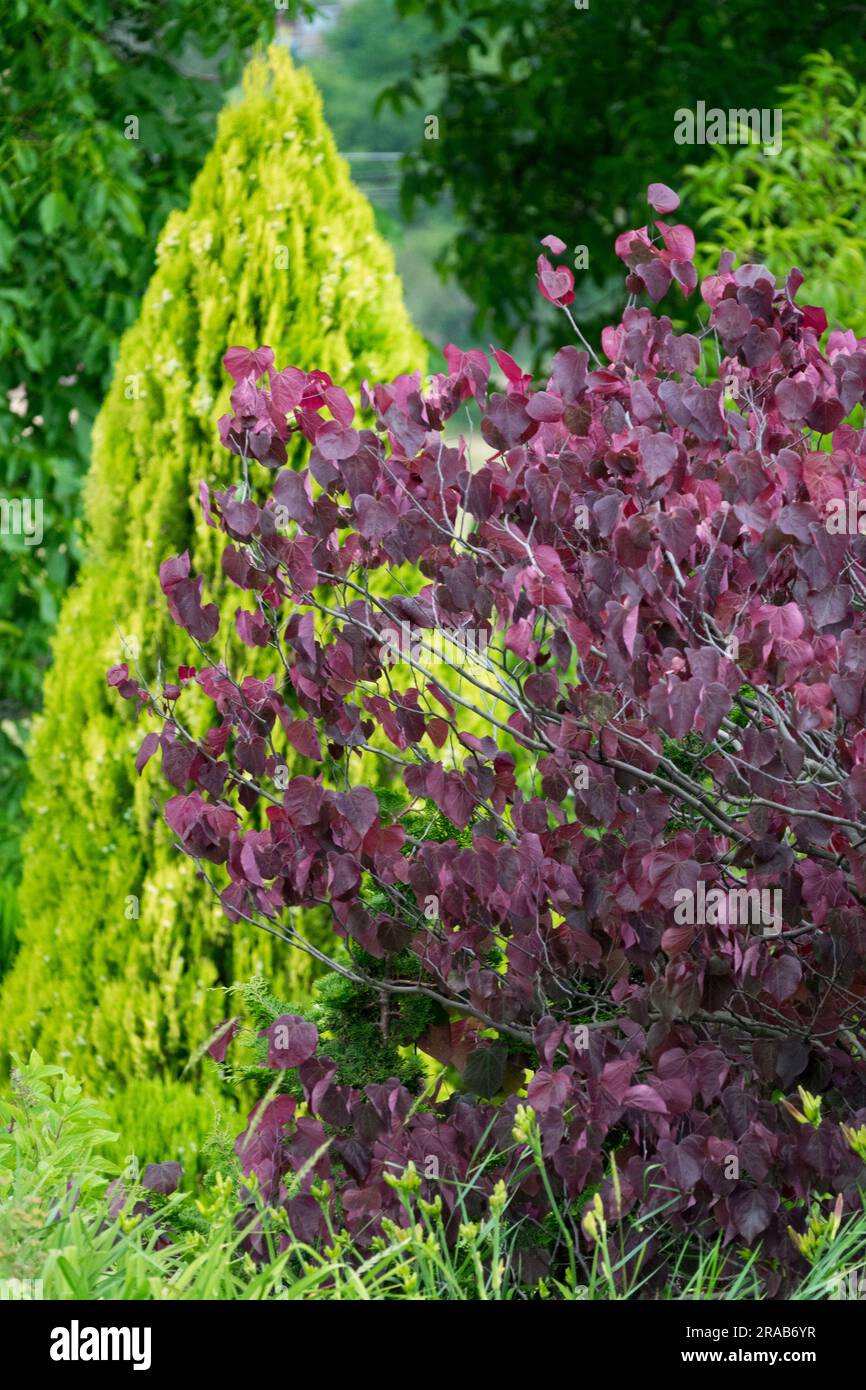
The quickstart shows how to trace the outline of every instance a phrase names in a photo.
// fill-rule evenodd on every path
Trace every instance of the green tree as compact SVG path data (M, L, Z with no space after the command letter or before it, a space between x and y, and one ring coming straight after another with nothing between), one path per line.
M280 362L325 368L338 380L382 379L427 365L424 348L405 311L391 253L376 232L371 207L352 184L322 117L321 104L309 74L295 70L286 49L275 47L246 72L243 98L221 116L215 145L193 187L188 210L170 215L157 249L158 267L144 297L139 319L124 337L109 393L96 423L86 495L86 560L61 610L44 700L31 745L21 947L0 995L0 1052L38 1047L82 1077L100 1077L103 1094L121 1090L133 1077L156 1087L173 1078L221 1012L211 988L264 971L290 993L304 983L272 958L266 937L233 931L176 850L156 808L150 767L139 782L131 763L144 733L129 710L125 719L106 688L106 667L125 658L149 674L187 660L186 642L167 616L155 573L160 559L189 547L196 570L204 573L232 631L235 603L222 589L216 533L199 525L198 480L225 487L233 466L217 438L216 421L228 404L222 355L231 344L270 343Z
M712 153L712 148L674 143L674 112L703 100L708 108L772 108L804 55L824 46L841 60L848 51L854 78L865 76L866 11L821 0L795 0L783 7L754 5L753 0L704 0L698 4L647 5L644 0L592 1L582 8L566 0L395 0L399 13L421 12L446 26L434 47L417 54L413 70L391 86L390 99L399 106L419 103L422 83L440 77L444 87L436 131L419 132L403 178L406 203L452 197L456 223L441 265L455 276L478 310L480 322L506 346L527 323L548 346L565 340L569 332L566 318L538 312L534 267L540 237L552 232L588 250L588 269L578 274L575 310L583 328L595 334L619 302L623 271L611 252L615 231L647 221L644 191L650 180L679 185L684 166Z
M866 90L824 50L805 59L799 81L783 89L783 149L778 157L767 161L755 146L715 147L706 161L688 170L688 179L682 189L686 214L701 235L698 252L703 274L715 268L721 248L737 246L739 260L763 262L780 277L794 264L807 276L799 301L824 306L830 327L844 327L866 335L866 309L862 291L866 270L866 231L863 224L863 194L866 183Z
M228 89L238 80L248 46L273 33L276 9L257 0L219 0L205 7L193 0L131 0L123 6L96 0L84 7L72 0L8 0L0 30L0 498L42 500L42 544L12 533L0 534L0 773L5 787L0 823L0 968L8 955L14 924L8 883L17 876L19 807L28 719L37 706L58 606L81 560L77 524L93 419L107 388L119 337L134 320L153 266L153 249L168 212L183 201L212 141L216 117ZM287 14L307 13L313 0L290 0Z

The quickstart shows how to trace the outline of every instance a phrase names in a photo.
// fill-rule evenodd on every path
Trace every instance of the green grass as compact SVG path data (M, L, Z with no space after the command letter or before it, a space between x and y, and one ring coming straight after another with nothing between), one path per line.
M121 1168L106 1155L118 1139L100 1110L61 1068L48 1066L35 1055L16 1071L12 1097L0 1102L0 1280L41 1280L41 1297L54 1300L327 1300L331 1301L694 1300L732 1301L762 1297L755 1252L675 1237L666 1226L664 1210L642 1230L626 1223L606 1224L598 1202L589 1201L582 1239L547 1187L552 1212L546 1235L559 1244L561 1278L520 1267L527 1236L509 1217L509 1195L504 1183L497 1184L484 1219L468 1221L465 1204L483 1173L483 1166L455 1193L459 1230L446 1235L443 1201L422 1201L413 1167L391 1180L404 1212L400 1224L385 1221L382 1235L362 1251L345 1232L331 1228L321 1250L291 1242L284 1211L270 1208L253 1192L253 1209L268 1242L270 1259L258 1266L245 1251L241 1215L251 1211L241 1197L229 1133L216 1136L210 1150L211 1178L198 1197L185 1193L149 1198L160 1210L147 1215L133 1210L143 1191L127 1180L123 1208L118 1210L118 1189L108 1187ZM859 1296L866 1290L866 1203L862 1212L841 1223L818 1218L808 1269L792 1297L809 1300ZM517 1115L528 1163L548 1186L532 1113ZM326 1187L315 1183L313 1189L327 1212ZM170 1245L159 1239L166 1226L173 1232Z

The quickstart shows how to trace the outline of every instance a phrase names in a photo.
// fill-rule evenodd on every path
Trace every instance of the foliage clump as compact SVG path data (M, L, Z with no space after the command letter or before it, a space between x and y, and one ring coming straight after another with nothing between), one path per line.
M866 807L866 575L861 528L847 525L866 466L861 418L866 394L866 340L828 328L822 309L798 301L803 277L724 257L699 288L708 323L699 338L637 301L696 291L695 240L668 186L647 189L653 219L616 237L629 297L621 322L601 335L606 361L573 345L559 350L540 389L507 353L494 352L506 386L493 391L486 354L447 349L445 372L364 387L371 426L328 372L278 366L271 348L230 347L223 360L235 386L218 430L237 470L230 486L200 493L207 530L226 536L224 570L240 594L233 616L211 601L188 550L163 559L158 578L171 618L187 634L198 665L152 675L113 665L107 685L152 721L138 749L139 770L158 754L172 791L165 820L233 924L251 925L316 959L363 992L329 984L330 1039L312 1018L286 1012L267 1028L267 1066L292 1087L257 1105L236 1151L273 1202L291 1173L307 1184L287 1216L296 1237L314 1241L337 1219L363 1247L402 1218L401 1182L460 1222L455 1195L487 1155L471 1200L482 1212L502 1182L513 1192L514 1218L544 1232L558 1211L556 1261L575 1263L567 1226L595 1188L582 1228L592 1246L626 1216L752 1250L769 1294L797 1274L793 1250L815 1188L857 1210L864 1162L852 1135L866 1118L866 866L862 853ZM382 1041L391 1044L390 1009L408 994L441 1010L415 1044L462 1083L421 1103L399 1075L367 1081L371 1052L332 1011L353 1006L370 1031L376 994L393 1000L378 1016ZM420 632L487 633L483 654L442 660L434 674L386 637L404 622ZM541 295L570 316L575 286L562 239L548 234L537 262ZM446 422L471 398L480 410L485 463L444 435ZM271 651L268 671L232 669L216 636L231 619L254 660ZM407 807L366 784L376 761L403 780ZM334 937L324 948L304 934L304 913L328 910ZM288 747L308 760L276 797L269 785ZM344 1081L329 1044L362 1048L363 1066ZM285 467L300 438L312 445L307 469ZM713 336L721 355L717 379L709 377L703 344ZM193 732L184 710L205 698L208 718ZM232 1020L210 1050L223 1058L236 1028Z

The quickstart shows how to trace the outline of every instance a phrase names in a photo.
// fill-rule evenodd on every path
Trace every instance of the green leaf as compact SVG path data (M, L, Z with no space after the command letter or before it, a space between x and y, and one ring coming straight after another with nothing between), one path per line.
M89 1296L86 1286L65 1256L59 1255L57 1262L58 1266L74 1296L79 1300L87 1300Z
M504 1045L495 1044L476 1048L468 1058L463 1076L464 1087L480 1097L489 1098L495 1096L501 1089L504 1081L507 1056L507 1051Z
M68 205L62 194L57 190L53 190L41 198L39 206L39 218L42 228L46 235L51 236L65 223L68 211Z

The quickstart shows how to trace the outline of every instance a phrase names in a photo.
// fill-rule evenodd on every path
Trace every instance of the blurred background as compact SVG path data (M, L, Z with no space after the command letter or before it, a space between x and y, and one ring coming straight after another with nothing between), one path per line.
M122 334L138 317L167 215L184 205L214 140L218 112L239 98L241 74L254 48L276 39L315 80L335 142L374 211L376 229L393 250L408 314L429 347L429 370L439 370L443 345L506 347L531 370L572 334L566 320L538 296L535 267L540 238L554 232L567 243L566 264L577 264L574 315L593 342L623 303L623 269L612 253L617 231L647 222L646 185L661 180L680 192L682 218L698 233L700 269L706 273L727 243L781 274L797 263L808 277L800 299L825 304L832 323L864 332L865 5L792 0L782 8L735 0L648 4L634 0L276 0L220 0L76 4L66 0L8 0L0 26L0 497L44 499L45 534L38 546L17 534L0 534L0 977L10 970L28 927L19 907L27 752L62 605L83 562L82 508L94 420L111 381ZM673 113L701 102L708 107L779 109L783 114L783 149L773 156L759 145L677 145ZM687 324L695 310L672 293L664 310Z

